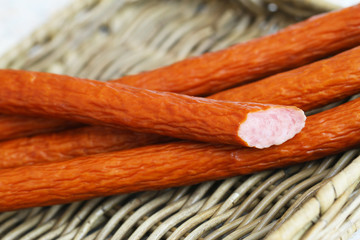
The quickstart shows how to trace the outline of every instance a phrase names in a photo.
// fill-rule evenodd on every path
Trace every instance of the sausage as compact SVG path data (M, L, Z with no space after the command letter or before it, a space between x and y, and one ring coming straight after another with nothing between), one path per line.
M339 54L333 57L323 60L286 72L277 74L259 81L228 90L220 92L211 96L212 99L236 101L250 101L260 103L270 103L284 105L293 105L299 107L305 111L311 110L345 98L351 96L360 92L360 46Z
M170 139L160 135L139 133L125 130L120 130L112 128L99 126L88 126L55 133L44 134L31 137L21 138L3 142L0 143L0 168L8 168L20 166L30 165L41 162L61 161L81 156L89 155L104 152L116 151L169 141Z
M79 126L82 124L78 123L59 119L54 119L35 117L29 117L10 115L0 115L0 141L17 138L39 134L43 133L60 131L66 129L71 129Z
M10 169L0 169L0 211L7 211L30 207L67 203L101 196L149 190L155 190L198 183L203 181L216 180L241 174L248 174L267 169L282 167L298 163L317 159L331 154L335 154L360 145L360 99L356 99L332 109L310 116L304 129L293 138L281 145L264 149L246 148L237 148L236 146L186 142L162 144L115 152L86 156L60 162L47 163Z
M205 54L201 56L183 60L162 68L136 75L122 77L118 82L137 87L161 91L168 91L190 95L208 95L233 86L249 82L309 63L322 58L359 45L360 39L360 4L355 6L343 9L338 11L320 15L290 26L274 34L236 45L220 51Z
M356 93L360 92L360 47L356 47L331 58L320 61L252 83L235 88L210 96L212 98L220 100L243 101L251 101L263 103L282 104L294 105L305 110L310 110L349 96ZM72 137L71 131L66 133L65 140L62 133L35 136L33 139L25 138L17 139L7 143L0 144L0 168L32 164L36 162L47 161L59 161L84 155L89 153L93 154L110 151L108 149L119 150L146 145L146 139L150 139L148 144L154 144L156 139L166 141L159 136L151 138L149 134L143 134L141 141L139 138L139 146L134 142L130 132L126 132L123 142L106 141L101 137L97 138L97 134L99 134L98 127L91 131L89 126L86 131L86 135L91 135L92 137L86 141L87 136L81 136L82 131L74 131ZM108 139L116 139L121 137L117 134L123 134L118 131L106 131ZM67 143L68 148L60 148L56 146ZM41 149L41 155L34 153L34 149ZM140 138L141 133L133 133ZM78 144L85 141L88 144ZM129 139L127 143L124 139ZM48 142L50 144L40 144ZM88 146L91 150L87 150Z
M135 131L165 135L178 138L209 142L214 142L239 145L260 148L265 148L275 144L281 144L294 136L304 127L306 117L303 111L293 107L213 100L188 96L172 93L159 92L131 87L126 85L95 81L47 73L31 72L19 70L0 70L0 109L6 113L23 114L31 114L63 118L91 124L124 128Z
M360 4L348 8L314 17L286 28L278 33L234 46L224 50L181 61L172 65L155 70L114 80L116 82L127 84L138 87L156 90L174 92L192 95L207 95L243 82L248 82L283 71L300 66L358 45L360 37ZM3 135L0 130L0 140L15 138L21 136L28 136L27 131L32 134L52 131L48 128L42 129L35 119L24 117L24 126L21 126L25 134ZM11 122L11 117L0 116L0 123ZM54 126L55 130L64 126L60 125ZM5 125L5 132L9 131ZM21 127L19 122L16 127ZM9 128L11 132L13 128Z

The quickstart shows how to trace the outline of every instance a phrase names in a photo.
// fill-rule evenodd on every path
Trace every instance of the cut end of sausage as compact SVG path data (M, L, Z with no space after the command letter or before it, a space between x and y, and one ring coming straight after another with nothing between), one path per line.
M303 111L294 107L270 107L272 108L251 113L248 114L246 120L239 126L238 135L249 147L261 148L260 149L269 147L273 145L279 145L292 138L301 131L305 124L306 117Z

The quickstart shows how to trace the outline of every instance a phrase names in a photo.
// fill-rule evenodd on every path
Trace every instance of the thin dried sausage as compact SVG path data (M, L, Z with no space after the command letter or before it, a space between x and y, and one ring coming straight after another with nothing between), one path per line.
M259 81L228 90L220 92L209 97L213 99L236 101L250 101L261 103L270 103L284 105L293 105L299 107L305 111L317 108L353 95L360 92L360 47L357 47L330 58L309 64L305 66L282 73L277 74Z
M61 161L77 157L106 152L116 151L169 141L166 137L154 134L147 134L124 130L118 130L113 128L98 126L88 126L55 133L43 134L31 137L22 138L6 141L0 143L0 168L6 168L29 165L41 162Z
M126 85L81 79L63 75L17 70L0 70L0 109L6 113L23 114L30 114L62 118L91 124L125 128L134 131L159 134L183 139L241 145L250 147L265 148L274 145L281 144L291 138L303 128L305 123L305 116L302 110L295 107L291 107L240 102L221 101L172 93L160 92L132 87Z
M40 117L28 117L12 115L0 115L0 141L29 136L45 133L51 132L55 132L63 130L77 127L81 125L80 123L58 119L52 119Z

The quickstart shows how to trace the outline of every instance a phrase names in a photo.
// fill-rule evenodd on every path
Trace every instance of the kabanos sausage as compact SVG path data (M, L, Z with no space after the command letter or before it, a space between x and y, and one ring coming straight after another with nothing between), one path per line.
M38 117L30 117L11 115L0 115L0 141L17 138L39 134L50 132L62 131L61 130L74 128L82 124L78 123L59 119L53 119Z
M77 157L106 152L116 151L164 142L168 139L163 136L153 134L137 133L132 131L122 130L107 127L97 126L88 126L54 133L42 134L32 137L20 138L0 143L0 168L8 168L35 164L41 162L61 161Z
M317 108L353 95L360 92L360 47L357 47L341 53L333 57L312 63L302 67L285 72L277 74L259 81L251 83L235 88L220 92L211 96L212 99L238 101L250 101L261 103L268 103L292 105L299 107L305 111Z
M0 169L0 211L8 211L22 208L66 203L114 194L161 189L178 186L194 184L204 181L221 179L241 174L247 174L266 169L282 167L297 163L313 160L352 148L360 144L360 98L327 111L310 116L304 129L292 139L281 145L264 149L246 148L241 149L228 145L217 145L186 142L155 145L123 151L86 156L64 161L5 169Z
M265 148L275 144L281 144L294 136L304 127L306 117L302 110L294 107L223 101L193 97L172 93L159 92L131 87L126 85L95 81L54 74L16 70L0 70L0 110L6 113L23 114L30 114L62 118L92 124L104 125L141 132L152 133L185 139L241 145L250 147Z

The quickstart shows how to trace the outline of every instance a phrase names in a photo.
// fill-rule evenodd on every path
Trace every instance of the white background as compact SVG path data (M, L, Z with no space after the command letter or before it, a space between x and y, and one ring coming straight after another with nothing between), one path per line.
M52 14L59 9L64 7L71 2L68 0L54 0L56 1L48 0L0 0L0 55L10 49L23 38L32 32L34 28L39 26Z
M34 29L40 26L55 12L60 9L63 8L73 0L58 0L54 1L44 0L0 0L0 55L12 48L23 38L30 34ZM360 2L359 0L327 0L329 1L345 7ZM360 230L350 239L353 240L360 240Z

